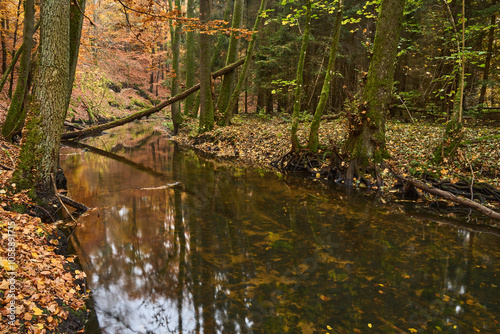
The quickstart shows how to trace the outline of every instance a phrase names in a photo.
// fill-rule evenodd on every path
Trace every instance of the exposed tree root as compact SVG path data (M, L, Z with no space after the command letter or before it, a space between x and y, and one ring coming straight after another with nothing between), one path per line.
M302 151L298 152L290 151L272 163L272 165L282 171L289 172L306 172L315 174L319 172L318 169L322 166L318 155L309 151Z

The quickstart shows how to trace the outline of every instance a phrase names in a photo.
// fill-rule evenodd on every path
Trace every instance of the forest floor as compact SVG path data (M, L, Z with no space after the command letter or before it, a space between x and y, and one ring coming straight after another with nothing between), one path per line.
M67 253L68 242L64 234L58 229L56 224L44 224L39 218L16 212L15 209L25 205L32 205L26 191L11 194L7 190L9 186L16 187L8 182L12 174L11 169L18 154L19 146L0 140L0 232L2 236L2 247L0 247L0 333L33 333L58 332L74 333L83 328L87 314L85 303L88 296L84 283L85 275L74 262L76 257ZM15 317L9 308L13 300L15 307Z

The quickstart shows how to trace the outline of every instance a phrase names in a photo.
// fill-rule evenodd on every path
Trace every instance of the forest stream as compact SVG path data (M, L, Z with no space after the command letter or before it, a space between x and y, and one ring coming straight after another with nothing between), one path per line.
M437 333L500 333L500 235L493 233L479 232L460 226L468 218L446 218L450 224L440 222L424 210L417 210L414 204L384 205L372 195L325 188L318 181L290 180L271 172L245 168L226 162L204 159L191 150L182 148L163 134L152 129L151 123L133 123L61 149L61 164L68 180L69 196L93 209L78 219L81 224L72 235L72 242L87 277L94 313L86 328L86 333Z

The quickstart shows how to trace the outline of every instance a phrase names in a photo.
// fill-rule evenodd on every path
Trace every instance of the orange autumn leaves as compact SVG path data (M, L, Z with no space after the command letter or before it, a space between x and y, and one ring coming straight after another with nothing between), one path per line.
M83 309L88 294L74 281L84 278L86 274L77 270L70 272L67 268L67 264L74 261L74 257L65 257L54 253L59 241L53 238L48 245L46 236L56 232L52 225L41 223L40 219L21 214L5 211L0 205L0 227L2 238L1 242L0 257L5 260L8 256L5 242L9 238L8 227L14 223L16 245L15 250L15 259L17 267L13 274L8 271L10 267L0 266L0 333L14 332L43 333L54 330L63 320L68 318L70 311ZM7 305L12 301L10 282L13 277L15 281L15 320L13 324L9 324Z

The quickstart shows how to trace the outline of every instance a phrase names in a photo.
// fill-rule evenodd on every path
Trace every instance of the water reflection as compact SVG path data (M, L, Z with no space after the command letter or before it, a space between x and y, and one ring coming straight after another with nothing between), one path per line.
M147 124L119 130L112 135L86 140L87 146L63 149L61 163L67 175L71 196L95 209L81 219L85 225L75 233L74 242L92 288L100 330L104 333L350 333L360 332L395 333L409 332L430 333L441 331L451 333L498 332L500 308L498 288L500 249L499 236L414 220L404 213L389 213L387 208L377 206L370 197L343 199L341 194L315 187L309 190L297 184L287 184L273 174L253 172L218 162L203 160L192 152L176 148L174 144L153 133Z

